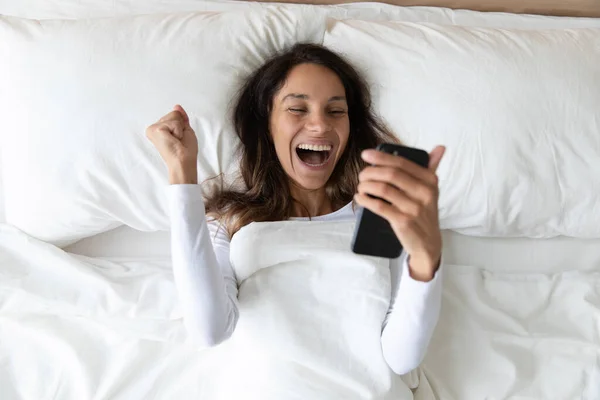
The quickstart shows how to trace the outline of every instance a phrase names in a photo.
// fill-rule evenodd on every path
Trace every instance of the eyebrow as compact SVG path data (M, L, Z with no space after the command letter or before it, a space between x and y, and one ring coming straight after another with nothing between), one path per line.
M309 96L305 94L291 93L283 97L282 102L283 102L289 98L300 99L305 100L309 99ZM327 101L329 102L340 101L344 101L346 100L345 96L333 96Z

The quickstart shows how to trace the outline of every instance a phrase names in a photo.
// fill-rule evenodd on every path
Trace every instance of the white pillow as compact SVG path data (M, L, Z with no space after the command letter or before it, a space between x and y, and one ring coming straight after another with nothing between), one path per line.
M374 103L391 128L405 143L429 150L438 144L446 145L448 151L439 171L441 182L440 216L443 227L475 235L549 237L559 235L582 237L600 237L600 29L528 31L424 25L398 22L331 21L324 40L325 45L344 54L363 71L373 85Z
M145 128L180 103L187 110L200 142L199 175L201 180L227 170L231 164L237 139L230 125L229 107L242 79L277 51L299 42L322 42L326 24L323 15L307 8L293 12L284 9L271 8L257 11L144 16L115 19L64 21L39 21L0 17L0 109L2 113L2 138L3 176L7 222L38 238L61 246L125 223L139 230L168 229L163 186L167 185L167 171L161 159L145 136Z

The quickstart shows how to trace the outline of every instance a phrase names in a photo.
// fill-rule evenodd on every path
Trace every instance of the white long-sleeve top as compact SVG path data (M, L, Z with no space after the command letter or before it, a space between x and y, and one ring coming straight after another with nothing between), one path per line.
M226 232L217 221L206 218L200 186L191 184L168 185L167 192L171 225L171 245L174 277L180 300L185 326L193 341L201 346L214 346L229 338L235 329L238 318L238 286L234 269L230 261L230 240ZM407 374L421 363L438 320L441 304L441 278L443 265L438 269L433 280L426 282L416 281L410 276L405 252L399 258L390 260L391 300L382 328L381 341L383 355L390 368L397 374ZM333 213L312 218L313 221L346 221L356 219L351 203ZM296 220L308 220L308 218L292 218Z

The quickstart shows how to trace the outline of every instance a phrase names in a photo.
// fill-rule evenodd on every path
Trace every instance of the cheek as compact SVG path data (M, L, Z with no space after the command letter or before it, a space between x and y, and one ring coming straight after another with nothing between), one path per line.
M338 135L340 143L340 155L346 147L346 146L348 142L350 131L349 121L346 120L339 128L338 131Z
M271 128L271 136L278 156L281 163L287 163L290 158L291 144L297 130L294 122L289 120L289 118L281 117L272 119Z

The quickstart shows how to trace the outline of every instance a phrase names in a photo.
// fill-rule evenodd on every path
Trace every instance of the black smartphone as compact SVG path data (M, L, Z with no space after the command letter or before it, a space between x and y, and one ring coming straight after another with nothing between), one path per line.
M365 255L387 258L396 258L400 256L403 248L388 221L367 209L360 207L357 213L357 221L355 228L351 246L354 253ZM389 143L384 143L377 146L377 150L397 156L404 157L421 166L427 168L429 163L429 154L425 151L420 149Z

